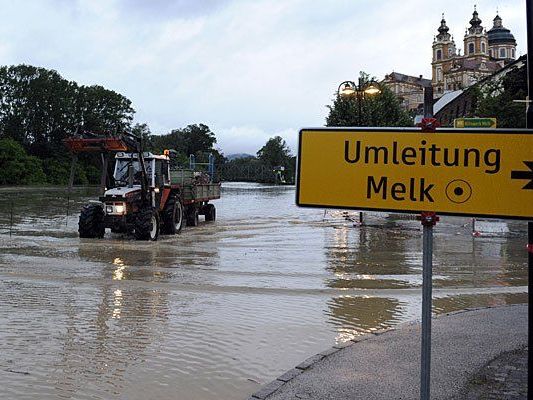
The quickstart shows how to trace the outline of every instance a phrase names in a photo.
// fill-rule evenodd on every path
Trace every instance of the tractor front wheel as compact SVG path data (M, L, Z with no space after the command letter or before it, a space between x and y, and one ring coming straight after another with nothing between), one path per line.
M105 233L104 218L104 213L103 209L100 205L94 204L88 204L82 207L79 219L79 226L78 230L80 238L103 238Z
M155 209L151 207L147 207L139 210L135 219L134 228L134 235L137 240L146 240L155 241L158 239L160 228L160 224L159 215Z

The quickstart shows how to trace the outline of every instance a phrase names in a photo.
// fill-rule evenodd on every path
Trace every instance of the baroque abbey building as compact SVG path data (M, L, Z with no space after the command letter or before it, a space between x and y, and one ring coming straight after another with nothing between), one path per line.
M502 19L498 14L493 20L493 27L487 31L483 26L476 9L475 8L472 17L469 22L470 26L466 29L463 41L463 49L458 49L443 16L432 46L432 79L426 79L421 76L412 76L395 72L386 75L381 83L389 88L399 99L404 108L419 114L423 111L424 87L432 86L434 99L438 99L447 93L465 89L484 78L493 74L512 62L516 59L516 41L510 30L504 27L502 23Z
M435 98L441 97L444 93L461 89L465 89L485 77L491 75L516 59L516 40L509 30L503 26L501 17L497 14L493 21L493 27L488 31L484 28L476 10L474 10L472 18L469 22L471 26L466 30L463 42L463 55L461 55L461 49L457 49L453 36L449 34L449 29L443 16L437 35L433 41L432 72L432 83Z

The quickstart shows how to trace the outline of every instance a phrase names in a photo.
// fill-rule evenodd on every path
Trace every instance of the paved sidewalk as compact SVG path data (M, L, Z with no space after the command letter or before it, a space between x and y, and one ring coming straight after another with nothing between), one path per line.
M395 329L376 335L367 335L357 342L350 342L343 348L333 348L312 357L253 394L252 399L284 400L289 399L343 400L348 399L419 399L420 359L420 323L402 324ZM523 371L523 355L527 344L527 304L466 311L440 316L432 320L432 365L431 400L475 398L477 389L483 385L483 371L495 365L493 373L484 376L493 376L505 380L505 375L514 382L511 386L519 396L524 385L523 378L527 376L527 355L525 359L526 375ZM489 393L485 398L518 399L523 397L498 396L500 392ZM504 353L516 352L517 358ZM502 375L501 370L507 371Z

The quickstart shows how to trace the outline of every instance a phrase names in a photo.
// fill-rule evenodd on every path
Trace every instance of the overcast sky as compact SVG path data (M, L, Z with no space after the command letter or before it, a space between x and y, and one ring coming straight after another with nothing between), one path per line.
M272 136L281 135L294 151L299 128L324 125L327 108L340 81L356 79L361 69L381 79L392 71L431 78L431 45L443 12L458 45L462 49L462 40L475 3L484 27L490 28L497 9L504 25L511 30L518 42L518 55L526 53L525 0L449 0L445 2L422 0L217 0L0 0L0 65L24 63L54 69L64 77L82 84L100 84L130 98L136 111L136 122L146 122L157 135L193 123L206 123L216 133L219 148L226 154L241 152L254 153Z

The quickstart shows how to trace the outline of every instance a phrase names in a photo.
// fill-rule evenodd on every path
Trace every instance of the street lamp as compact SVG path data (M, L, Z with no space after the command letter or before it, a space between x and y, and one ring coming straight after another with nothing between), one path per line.
M373 80L369 82L364 82L363 78L359 78L358 85L357 85L352 81L345 81L340 84L338 90L338 95L343 98L350 98L355 97L357 101L358 107L358 125L361 125L362 117L362 103L366 95L367 96L373 96L381 93L380 86ZM363 225L363 212L359 210L359 225Z
M345 98L350 98L355 97L357 101L358 107L358 121L361 126L362 104L365 96L373 96L381 93L381 89L377 82L373 81L368 82L364 82L360 77L357 85L352 81L345 81L340 84L337 92L340 97Z

